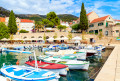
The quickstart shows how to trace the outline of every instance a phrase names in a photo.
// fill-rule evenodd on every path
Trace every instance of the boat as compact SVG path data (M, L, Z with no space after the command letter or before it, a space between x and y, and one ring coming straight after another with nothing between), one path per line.
M91 49L81 49L77 51L80 52L86 52L87 57L92 56L96 54L97 54L97 50Z
M63 43L63 45L62 43L59 47L58 45L58 49L63 50L69 49L69 46Z
M51 56L64 56L62 55L67 56L76 56L78 58L76 59L82 60L86 60L86 55L87 57L86 52L87 51L83 51L79 52L78 50L60 50L57 52L45 52L46 55Z
M68 66L61 64L52 63L44 62L40 60L41 61L37 61L38 68L39 68L52 71L54 72L58 72L61 76L66 76L67 75L67 71L68 67L67 69ZM30 66L35 67L35 61L33 59L32 61L28 61L24 63Z
M57 80L61 77L59 75L51 71L40 69L38 69L30 67L22 66L14 65L10 65L8 66L4 65L1 69L1 73L2 75L12 79L12 80L21 81L59 81Z
M45 62L55 63L67 65L69 69L75 69L88 70L89 66L89 61L85 61L75 60L64 59L58 58L51 57L43 59Z
M17 50L6 50L6 52L10 52L19 53L24 53L31 54L33 53L29 51L25 51Z
M0 80L3 81L12 81L10 78L6 77L4 77L0 75Z

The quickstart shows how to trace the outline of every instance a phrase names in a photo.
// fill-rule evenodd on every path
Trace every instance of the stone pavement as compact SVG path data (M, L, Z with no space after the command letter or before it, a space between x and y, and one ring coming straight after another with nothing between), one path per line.
M120 81L120 46L119 45L115 45L115 47L107 60L103 66L101 70L98 74L96 78L95 77L95 81Z

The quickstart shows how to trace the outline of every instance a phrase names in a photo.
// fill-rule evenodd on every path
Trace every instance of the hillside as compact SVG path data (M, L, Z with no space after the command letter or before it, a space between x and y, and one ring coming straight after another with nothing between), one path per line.
M15 16L23 19L29 19L37 21L41 21L42 19L46 18L46 15L32 14L15 14ZM75 16L70 14L61 14L56 16L60 17L58 18L64 21L66 21L70 22L70 21L78 19L79 18ZM0 8L0 17L2 17L9 16L10 12L10 11L1 7Z

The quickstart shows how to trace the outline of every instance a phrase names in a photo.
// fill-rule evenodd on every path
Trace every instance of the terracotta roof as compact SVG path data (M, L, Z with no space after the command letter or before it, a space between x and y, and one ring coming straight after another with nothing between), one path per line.
M74 23L71 22L68 24L72 25Z
M90 22L93 23L103 21L110 15L108 15L106 16L95 19L92 21Z
M88 12L87 16L91 14L93 11L89 13Z
M113 19L116 21L120 21L120 20Z
M1 17L0 18L0 22L5 22L5 18Z
M33 23L35 22L33 20L25 19L21 19L21 22Z

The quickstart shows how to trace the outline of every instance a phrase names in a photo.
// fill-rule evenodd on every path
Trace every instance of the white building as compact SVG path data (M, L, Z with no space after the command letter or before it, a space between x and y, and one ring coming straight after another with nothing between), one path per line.
M30 32L31 32L35 25L33 20L25 19L20 19L20 30L23 30L21 29L26 30Z
M116 20L117 19L113 20L116 22L114 23L120 23L120 20Z
M34 28L35 24L33 20L25 19L21 19L17 17L16 20L17 27L18 29L17 34L19 34L19 31L23 29L24 30L28 30L26 31L33 32L31 30ZM5 23L8 27L9 18L10 17L5 17Z
M60 24L66 26L66 27L70 27L69 23L67 22L63 22L65 21L60 20Z

